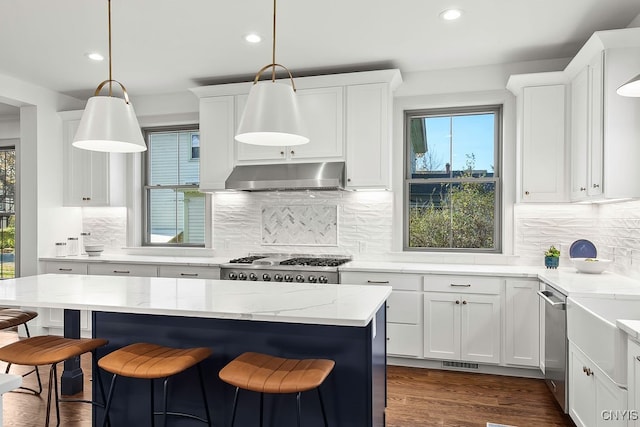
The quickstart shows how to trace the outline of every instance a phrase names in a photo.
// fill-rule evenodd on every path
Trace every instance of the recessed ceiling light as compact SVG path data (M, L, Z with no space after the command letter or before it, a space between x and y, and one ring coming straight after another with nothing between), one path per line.
M261 38L258 34L254 33L249 33L251 34L248 34L244 37L246 42L253 43L257 43L261 42L262 39Z
M440 13L440 17L444 20L448 21L455 20L460 18L462 14L462 11L458 9L447 9Z
M100 61L104 60L104 56L96 52L92 52L94 53L87 53L86 56L90 59L96 61Z

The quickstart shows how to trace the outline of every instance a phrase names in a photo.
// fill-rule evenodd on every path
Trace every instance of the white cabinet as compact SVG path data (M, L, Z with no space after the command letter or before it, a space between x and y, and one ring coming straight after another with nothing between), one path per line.
M565 84L525 87L522 92L522 101L520 119L521 130L520 153L521 177L520 200L524 202L557 202L566 200L565 186Z
M298 89L296 93L301 115L304 119L310 141L303 145L289 147L283 146L269 147L235 142L236 150L236 163L270 163L284 161L308 161L313 160L322 161L341 160L344 156L344 137L343 122L344 118L343 105L343 87L327 87L324 88ZM236 99L236 113L237 125L243 112L248 95L239 95Z
M539 298L537 294L539 284L538 280L515 279L507 278L505 289L505 313L504 317L505 343L505 363L514 365L538 367L540 354L539 347L540 340L539 317Z
M348 120L346 132L347 160L346 166L347 188L353 189L364 188L376 188L385 189L390 187L391 161L391 122L392 90L389 84L385 83L349 86L347 90L346 107Z
M70 262L63 261L59 262L44 262L44 272L56 274L87 274L89 264L80 262ZM59 329L61 333L64 326L64 310L52 308L39 310L41 319L40 321L42 326L48 328ZM85 336L91 330L90 313L85 310L81 310L80 315L80 322L81 330Z
M421 309L422 300L420 291L421 275L387 273L340 272L340 282L346 284L371 285L381 285L392 286L392 292L387 301L387 353L392 356L411 357L422 357L422 351L421 345L422 335Z
M90 263L88 267L88 274L95 275L133 276L146 277L158 277L158 268L156 265L138 264L103 263Z
M69 111L60 113L63 123L63 158L64 166L63 189L63 201L65 206L125 206L125 178L126 174L124 153L107 153L90 151L76 148L71 145L81 118L82 111Z
M571 201L577 201L601 196L603 188L603 55L601 51L571 80Z
M204 192L209 191L221 190L225 188L225 181L233 169L233 145L235 130L235 122L234 118L235 104L234 96L217 96L217 97L200 98L200 155L201 160L199 189Z
M600 427L609 426L620 427L627 426L627 418L624 414L627 408L627 394L625 390L616 386L597 365L590 360L577 346L570 342L569 347L569 414L578 427Z
M628 389L627 408L631 411L629 415L628 427L640 427L640 344L633 340L629 340L627 350L627 379Z
M189 266L167 265L160 265L158 268L158 277L183 278L217 279L220 279L220 267Z

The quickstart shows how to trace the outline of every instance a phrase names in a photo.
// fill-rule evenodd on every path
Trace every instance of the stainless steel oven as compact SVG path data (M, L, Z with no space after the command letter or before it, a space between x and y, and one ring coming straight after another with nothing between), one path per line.
M549 388L557 401L565 413L567 413L568 389L568 353L566 303L567 296L557 289L547 284L545 289L537 292L544 304L544 331L545 353L544 359L545 365L545 380Z

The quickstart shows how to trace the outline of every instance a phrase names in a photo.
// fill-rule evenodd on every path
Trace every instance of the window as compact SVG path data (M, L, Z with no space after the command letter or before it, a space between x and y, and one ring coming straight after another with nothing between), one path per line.
M501 107L497 106L477 107L414 111L405 111L405 150L406 156L405 191L404 250L439 251L497 252L501 251L500 230L501 183L499 170L501 146Z
M146 129L145 133L148 149L145 154L144 202L145 220L143 244L148 245L173 246L204 246L205 238L205 194L199 191L199 134L197 126L183 128Z

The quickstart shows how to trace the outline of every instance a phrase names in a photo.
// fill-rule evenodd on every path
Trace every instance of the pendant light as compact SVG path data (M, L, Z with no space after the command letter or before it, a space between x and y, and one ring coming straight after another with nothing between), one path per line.
M235 138L239 142L256 145L275 146L291 146L305 144L309 142L303 123L297 102L295 84L291 72L285 67L275 62L276 34L276 0L273 0L273 30L272 63L261 68L256 75L250 91L246 106L239 124ZM282 67L288 74L292 85L285 84L275 81L276 67ZM271 67L271 81L258 82L262 73Z
M639 74L618 88L616 92L621 96L632 97L640 97L640 74Z
M125 153L130 152L141 152L147 149L134 111L125 88L122 84L112 78L111 17L111 0L107 0L108 6L109 78L98 85L93 97L88 100L72 145L78 148L92 151ZM114 82L121 87L123 94L123 98L113 97L113 86ZM108 85L108 96L98 96L105 85Z

